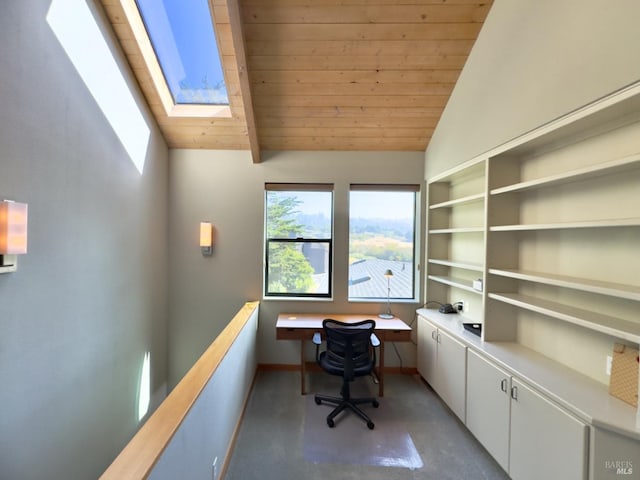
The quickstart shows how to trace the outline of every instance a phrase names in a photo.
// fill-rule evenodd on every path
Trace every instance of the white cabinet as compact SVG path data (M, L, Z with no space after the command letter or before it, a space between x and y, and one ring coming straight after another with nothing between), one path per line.
M418 316L418 371L456 415L464 422L465 416L466 392L466 346L448 334L437 328L423 317Z
M472 350L467 351L467 401L466 426L500 465L505 471L509 471L509 443L510 421L510 374L486 360Z
M537 480L543 478L556 478L566 480L583 480L587 479L588 426L504 370L470 349L468 353L467 410L466 424L469 429L514 480Z
M510 475L514 480L536 480L544 478L557 478L565 480L585 480L587 472L587 450L588 426L515 378L512 378L511 395L511 412Z
M417 339L418 337L417 360L417 369L419 373L430 385L435 386L436 380L437 343L435 339L437 334L437 329L433 324L429 322L422 316L418 316Z
M437 391L443 400L460 419L464 422L466 415L466 346L440 329L437 334L437 346L436 379Z

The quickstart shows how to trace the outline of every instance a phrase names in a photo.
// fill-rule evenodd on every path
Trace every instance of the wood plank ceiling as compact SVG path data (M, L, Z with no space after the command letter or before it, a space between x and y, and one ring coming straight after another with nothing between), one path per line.
M231 118L199 117L178 117L168 114L152 81L149 67L121 5L128 0L102 0L108 17L170 148L252 149L254 161L259 161L260 150L351 150L424 151L492 4L492 0L241 0L238 10L237 0L210 0L230 98Z

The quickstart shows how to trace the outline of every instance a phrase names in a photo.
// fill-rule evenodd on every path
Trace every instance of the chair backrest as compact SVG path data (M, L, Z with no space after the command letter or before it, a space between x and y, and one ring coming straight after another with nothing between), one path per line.
M354 379L354 373L362 375L369 374L375 364L375 354L370 347L370 339L376 325L374 320L366 320L354 323L345 323L330 319L324 319L323 324L327 345L326 361L332 368L344 370L344 377L349 380Z

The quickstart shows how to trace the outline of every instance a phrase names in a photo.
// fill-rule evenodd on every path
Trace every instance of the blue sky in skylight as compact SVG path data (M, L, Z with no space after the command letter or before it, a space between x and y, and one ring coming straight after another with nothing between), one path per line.
M228 97L211 17L208 0L136 0L141 15L167 83L176 104L201 104L228 105Z

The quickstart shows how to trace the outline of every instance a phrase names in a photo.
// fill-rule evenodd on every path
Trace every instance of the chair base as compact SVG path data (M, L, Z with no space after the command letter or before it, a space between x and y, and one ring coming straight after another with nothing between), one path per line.
M366 422L369 429L374 429L375 425L371 420L358 406L362 404L370 404L375 408L379 407L379 403L376 398L371 397L363 398L337 397L315 394L315 403L319 405L324 402L330 405L334 405L337 407L326 417L327 425L332 429L335 425L334 418L347 408L355 413Z

